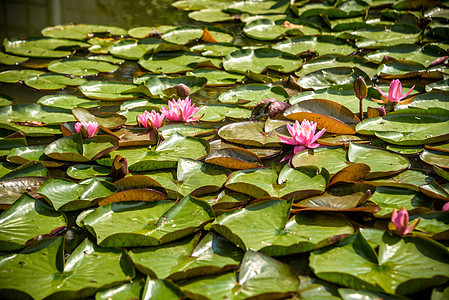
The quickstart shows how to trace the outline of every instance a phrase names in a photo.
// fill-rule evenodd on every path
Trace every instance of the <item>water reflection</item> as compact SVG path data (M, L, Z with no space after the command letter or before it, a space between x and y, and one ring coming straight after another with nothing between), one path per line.
M176 0L57 0L0 0L0 36L1 40L6 37L10 38L15 37L20 37L24 38L35 35L39 35L41 30L46 27L60 24L75 23L97 24L117 26L127 28L139 26L154 26L166 24L175 25L184 25L193 22L187 17L187 13L172 7L170 4Z

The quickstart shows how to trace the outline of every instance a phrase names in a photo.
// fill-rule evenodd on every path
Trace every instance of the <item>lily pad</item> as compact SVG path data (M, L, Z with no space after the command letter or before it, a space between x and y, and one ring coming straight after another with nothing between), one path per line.
M80 24L68 24L66 25L60 25L49 27L44 28L41 32L43 36L55 38L63 38L79 40L83 40L91 37L95 34L106 34L116 36L123 36L127 34L127 32L125 29L113 26L100 25Z
M38 90L53 90L65 88L67 86L77 86L82 84L86 82L86 80L82 78L73 78L58 74L44 74L36 76L25 78L24 83L28 86L34 88Z
M340 241L333 246L315 251L310 255L310 265L315 274L320 278L352 288L383 292L394 294L408 294L422 290L429 287L438 285L448 280L447 275L449 271L449 263L445 247L429 239L418 237L397 238L385 233L380 244L379 255L374 251L359 232L349 237ZM346 261L343 265L341 260Z
M32 161L41 162L43 166L48 167L58 167L62 165L62 163L53 161L48 157L44 153L45 145L35 145L33 146L17 147L11 150L8 155L7 158L8 161L18 164L23 164Z
M112 45L109 49L109 53L117 57L118 57L130 60L139 60L143 55L159 46L159 45L163 43L160 39L152 38L145 38L141 40L130 39L126 39L119 41Z
M426 149L424 149L419 156L421 160L428 164L433 165L435 165L444 168L449 168L449 153L447 152L438 151Z
M6 210L0 216L0 222L1 226L0 235L0 249L3 251L9 251L21 249L30 239L37 238L42 235L48 235L55 229L67 226L67 221L65 216L61 213L54 210L49 206L40 200L37 200L25 193Z
M46 107L31 103L24 103L22 104L18 104L11 106L0 106L0 122L3 123L17 122L19 125L21 121L22 122L38 122L37 126L50 125L58 125L62 122L73 121L75 120L68 110L64 109L57 108L51 107Z
M100 199L102 199L116 192L117 188L112 184L108 182L95 180L88 184L78 184L67 179L57 178L51 178L41 185L38 192L42 197L58 211L70 211L87 208L96 205Z
M183 282L179 284L181 291L185 293L187 297L191 298L222 299L247 299L253 297L263 297L268 295L275 298L284 298L296 291L299 281L295 272L288 266L270 257L260 253L252 251L247 251L240 265L240 272L236 273L232 272L221 275L202 277Z
M356 129L358 133L371 135L374 134L381 139L393 144L402 145L419 145L447 140L449 134L442 129L449 126L449 111L438 108L430 108L428 109L405 109L393 112L383 117L367 118L357 125Z
M294 167L307 166L313 165L319 168L324 168L328 171L331 176L335 174L344 168L349 165L346 156L346 150L342 147L319 147L310 152L306 150L300 152L295 155L292 160L292 164Z
M102 166L96 165L92 165L78 164L76 165L70 166L67 170L67 175L75 179L85 179L97 176L106 176L110 173L110 169Z
M247 121L243 122L231 123L227 125L221 127L218 132L218 135L223 139L230 142L252 146L263 147L277 147L281 146L279 138L276 132L274 131L265 132L264 129L265 122L255 121Z
M144 95L137 91L137 86L131 83L110 81L89 81L79 86L80 91L88 98L104 100L112 101L116 101L132 99L137 98Z
M4 294L5 290L19 291L36 299L43 299L51 295L62 297L86 298L92 295L99 289L128 281L135 276L134 267L125 250L121 249L104 249L93 244L86 238L71 254L65 263L63 253L63 237L44 239L33 246L19 253L5 255L0 263L1 268L8 271L0 275L0 288ZM63 276L69 274L72 276Z
M174 240L179 239L199 230L206 224L211 221L214 217L211 207L205 202L188 195L178 202L168 201L146 202L128 202L114 203L99 207L83 219L82 223L96 238L99 245L110 247L122 247L153 246L168 243Z
M207 79L202 77L186 76L176 78L164 77L153 77L145 81L144 84L139 87L139 91L140 91L152 98L166 98L170 99L175 98L180 96L185 98L185 95L178 95L176 89L172 89L179 84L183 84L189 88L189 94L192 94L199 90L206 85Z
M337 67L333 68L328 68L319 70L304 74L297 80L297 84L304 88L309 89L313 89L315 90L325 88L336 85L353 84L355 80L361 76L364 78L369 78L369 76L362 70L356 67Z
M200 240L200 234L191 235L184 238L165 245L131 250L129 254L136 266L138 270L145 274L161 279L166 278L176 281L193 277L211 275L232 270L239 265L243 255L243 251L224 238L213 233L208 233L205 237Z
M61 39L45 37L33 37L25 40L17 39L5 39L3 43L4 49L5 47L5 52L21 56L41 58L60 58L69 56L73 54L76 48L86 48L90 46L90 44L79 41L70 40L66 39ZM70 48L74 50L56 50L59 48Z
M44 96L40 98L37 102L38 105L54 107L65 109L71 109L75 107L93 108L100 106L100 101L96 100L92 100L84 97L69 95L47 95L49 96Z
M126 117L115 113L109 112L98 113L94 115L89 111L85 108L81 107L76 107L72 109L72 113L78 121L90 122L88 121L97 122L101 126L108 129L115 129L123 125L126 121Z
M108 62L89 59L79 58L69 58L59 61L55 61L49 64L48 70L53 72L58 73L76 76L86 76L97 75L101 72L112 73L110 72L115 72L119 67Z
M319 248L321 243L325 246L327 240L337 234L352 234L353 230L348 221L341 217L304 212L296 215L289 219L289 212L291 204L291 200L280 200L273 199L252 204L246 207L225 213L217 217L216 222L212 225L212 229L225 237L242 249L257 251L272 256L279 256L310 251L315 248ZM247 224L246 228L239 225L243 221Z
M246 74L248 70L259 74L268 69L285 73L289 73L299 68L302 64L303 60L292 54L278 50L266 48L261 48L257 49L247 49L237 50L223 58L223 66L226 71Z
M284 88L278 86L270 87L266 85L258 84L246 84L224 92L218 98L220 102L230 104L237 104L241 103L247 106L252 107L264 99L275 98L279 101L282 101L288 98L288 95Z
M0 53L0 62L1 64L10 65L16 65L27 61L30 59L27 57L17 56L8 54L1 52Z
M187 73L187 75L198 77L200 78L203 77L207 79L207 86L221 86L232 85L236 83L245 81L247 77L241 74L228 72L222 70L210 69L197 69Z
M167 51L165 52L160 52L153 54L147 54L140 58L138 63L144 68L149 71L156 73L164 73L168 74L173 73L181 73L192 70L196 67L207 62L214 60L211 58L207 58L199 54L187 51Z
M329 35L320 35L316 36L306 35L302 36L294 37L278 43L273 46L273 48L279 50L290 53L295 55L299 55L299 54L313 51L320 55L333 54L349 55L357 49L353 44L346 41L337 37Z
M207 122L218 122L222 121L226 118L237 119L248 119L251 115L251 110L236 104L211 104L203 106L198 112L197 115L204 115L200 120Z
M46 73L42 71L36 70L26 69L22 69L24 70L7 70L0 73L0 82L11 83L16 83L21 81L25 81L25 79L32 77L38 76Z

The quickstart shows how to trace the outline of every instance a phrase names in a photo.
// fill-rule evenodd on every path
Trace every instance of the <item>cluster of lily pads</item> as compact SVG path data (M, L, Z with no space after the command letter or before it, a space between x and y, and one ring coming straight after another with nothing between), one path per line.
M134 297L144 299L245 299L249 298L356 299L449 298L449 131L448 38L449 10L444 2L367 0L363 1L271 1L187 0L172 3L205 26L162 26L125 29L102 25L72 24L43 28L42 36L25 39L5 39L0 57L0 82L56 93L42 97L35 103L24 103L5 94L0 95L0 209L0 294L6 298L72 298L121 299ZM125 69L133 71L132 80L110 80L110 75ZM225 22L241 22L241 32L227 31Z

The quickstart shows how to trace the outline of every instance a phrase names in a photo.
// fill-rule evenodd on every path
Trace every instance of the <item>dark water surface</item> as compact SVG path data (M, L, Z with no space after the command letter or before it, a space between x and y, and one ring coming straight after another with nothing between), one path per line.
M118 26L127 29L138 26L179 25L191 24L192 22L188 17L186 12L174 8L170 5L176 0L0 0L0 37L3 42L4 37L11 38L16 37L25 38L39 34L42 29L49 26L72 23L99 24L103 25Z

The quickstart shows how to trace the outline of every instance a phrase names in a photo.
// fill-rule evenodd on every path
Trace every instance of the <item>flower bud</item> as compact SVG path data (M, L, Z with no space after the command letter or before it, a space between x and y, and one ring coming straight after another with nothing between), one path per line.
M368 92L368 88L364 79L362 76L359 76L355 81L353 85L353 89L356 96L359 100L366 98Z

